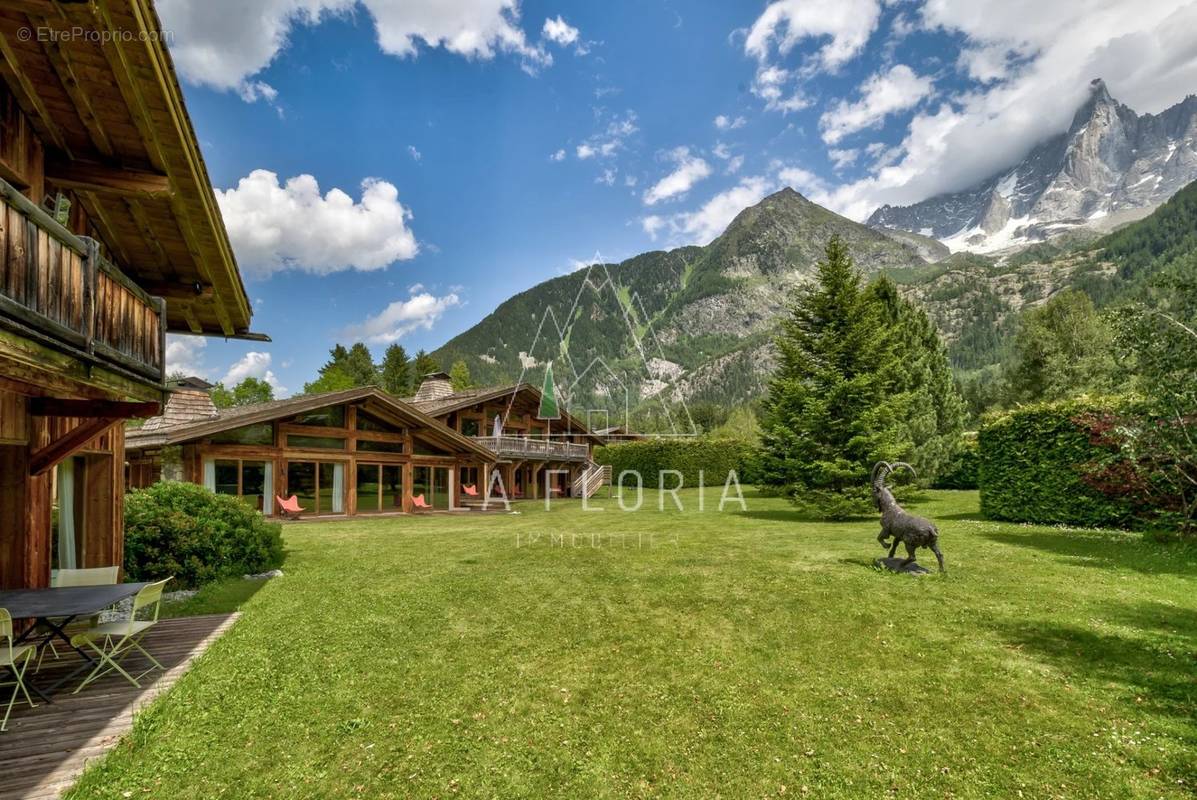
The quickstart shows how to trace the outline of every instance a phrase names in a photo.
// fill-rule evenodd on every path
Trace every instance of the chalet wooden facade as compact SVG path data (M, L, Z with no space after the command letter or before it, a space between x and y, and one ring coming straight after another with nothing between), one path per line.
M154 10L146 0L99 0L89 3L31 2L0 3L0 588L48 586L52 568L121 565L123 553L124 420L158 412L163 395L166 331L248 337L251 312Z
M181 385L171 394L165 413L126 433L126 451L131 489L163 479L182 480L206 486L214 492L241 496L268 516L279 512L277 497L296 495L306 517L413 511L413 499L420 496L431 510L450 510L464 507L463 485L478 488L497 458L482 442L445 427L413 406L373 387L318 394L217 411L202 388Z
M449 428L482 443L497 455L496 468L502 478L502 486L514 498L541 498L548 491L556 497L590 497L602 483L604 472L592 461L594 446L603 442L581 422L562 409L556 420L539 419L542 395L539 389L527 383L454 392L448 374L434 373L425 377L411 403ZM500 428L496 436L495 420Z

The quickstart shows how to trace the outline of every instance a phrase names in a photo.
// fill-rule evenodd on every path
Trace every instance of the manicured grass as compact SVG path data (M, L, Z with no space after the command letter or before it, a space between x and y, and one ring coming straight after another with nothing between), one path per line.
M783 500L748 496L749 512L716 512L713 492L703 514L689 491L686 512L658 512L650 493L642 512L583 513L576 502L561 502L550 512L526 502L520 515L431 516L288 526L286 574L242 602L243 617L166 696L139 718L131 736L85 778L69 797L716 797L1069 797L1146 798L1190 796L1197 784L1197 550L1191 545L1150 543L1130 534L1023 527L980 521L975 492L936 492L918 510L939 520L950 575L914 578L875 571L876 522L826 524L800 520Z

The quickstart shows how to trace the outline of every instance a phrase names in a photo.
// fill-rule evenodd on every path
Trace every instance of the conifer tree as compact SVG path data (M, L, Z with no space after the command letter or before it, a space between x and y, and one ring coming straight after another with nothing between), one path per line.
M776 343L780 363L771 381L762 426L761 470L763 482L785 488L796 501L832 519L871 512L868 488L869 469L876 460L898 460L910 456L914 448L903 416L911 401L898 376L899 351L878 301L861 286L861 279L842 240L833 236L826 246L825 257L817 266L816 280L797 289Z
M456 392L465 390L471 388L473 384L469 369L464 360L457 360L452 365L449 372L452 389Z
M386 350L380 367L381 379L381 385L384 390L396 396L408 396L413 393L411 364L404 348L399 343L392 343Z
M440 364L429 354L422 349L417 352L414 362L414 382L417 387L426 375L441 371Z

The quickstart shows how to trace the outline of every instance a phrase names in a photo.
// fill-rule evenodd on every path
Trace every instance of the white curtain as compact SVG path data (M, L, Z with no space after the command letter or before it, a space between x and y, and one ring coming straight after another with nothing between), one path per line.
M75 545L75 502L74 459L68 458L58 465L58 497L59 503L58 534L58 569L73 569L77 567L77 555Z
M215 492L216 487L215 480L215 462L211 459L206 459L203 463L203 486L210 491Z
M344 464L336 462L333 466L332 507L332 513L343 513L344 509Z
M273 515L276 501L273 491L273 462L267 461L264 466L263 495L263 515L268 516Z

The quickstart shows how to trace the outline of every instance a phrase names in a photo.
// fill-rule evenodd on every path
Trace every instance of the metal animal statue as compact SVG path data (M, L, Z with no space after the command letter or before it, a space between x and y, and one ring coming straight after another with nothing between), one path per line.
M888 557L893 558L899 543L904 544L908 557L900 564L903 568L914 562L917 548L926 547L936 555L940 573L946 572L943 556L938 546L938 530L930 520L910 514L899 505L884 480L899 467L904 467L914 473L914 467L904 462L889 463L882 460L874 466L871 476L871 488L874 501L881 514L881 531L877 538L883 547L889 544L888 539L893 538Z

